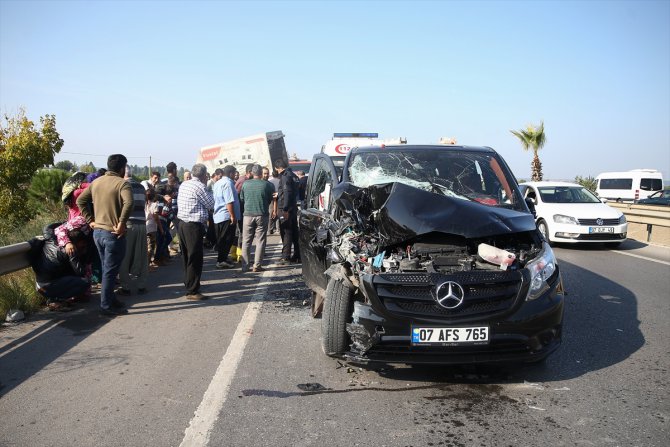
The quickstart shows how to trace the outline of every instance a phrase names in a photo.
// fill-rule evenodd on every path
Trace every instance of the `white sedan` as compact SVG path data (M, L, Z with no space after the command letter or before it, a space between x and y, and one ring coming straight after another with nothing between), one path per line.
M616 247L626 239L627 231L627 221L622 212L603 203L595 195L579 184L563 182L546 182L529 182L519 185L521 191L524 197L534 203L536 212L536 221L538 229L549 243L604 243L611 247Z

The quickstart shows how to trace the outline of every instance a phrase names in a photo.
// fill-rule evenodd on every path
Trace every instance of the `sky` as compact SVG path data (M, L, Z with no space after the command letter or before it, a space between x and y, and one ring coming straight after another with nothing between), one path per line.
M442 137L455 137L459 144L493 147L504 157L518 179L529 179L532 156L509 131L544 122L547 141L540 153L545 179L568 179L611 171L647 168L662 170L666 182L670 177L670 1L292 1L0 1L0 112L12 115L22 108L35 123L44 114L54 114L64 146L55 161L92 162L100 168L110 153L124 153L134 165L164 165L171 161L190 169L201 147L273 130L283 130L288 152L309 160L335 132L377 132L383 138L406 137L409 144L434 144Z

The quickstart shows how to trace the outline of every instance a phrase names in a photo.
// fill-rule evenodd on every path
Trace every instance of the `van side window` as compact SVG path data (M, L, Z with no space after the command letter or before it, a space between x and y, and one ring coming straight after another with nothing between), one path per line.
M662 188L662 181L661 179L649 178L642 178L640 184L640 189L647 191L654 191L661 190Z
M617 178L615 179L600 179L600 189L617 189L628 190L632 189L633 178Z

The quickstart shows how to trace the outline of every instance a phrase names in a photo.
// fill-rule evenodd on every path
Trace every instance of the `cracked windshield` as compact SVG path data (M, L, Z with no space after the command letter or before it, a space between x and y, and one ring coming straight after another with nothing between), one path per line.
M519 202L514 200L510 185L498 161L489 154L466 152L445 152L441 150L427 151L414 151L405 150L389 152L365 152L356 155L349 167L349 180L356 186L363 188L397 182L438 194L491 206L500 206L517 209Z

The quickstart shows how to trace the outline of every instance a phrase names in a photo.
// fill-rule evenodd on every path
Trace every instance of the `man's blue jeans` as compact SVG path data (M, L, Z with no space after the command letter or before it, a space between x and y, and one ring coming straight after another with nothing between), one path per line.
M119 238L114 234L109 231L100 229L95 229L93 233L94 240L99 253L102 265L101 298L100 307L107 310L111 308L112 303L117 299L114 292L116 277L118 273L126 251L126 240L125 236Z

